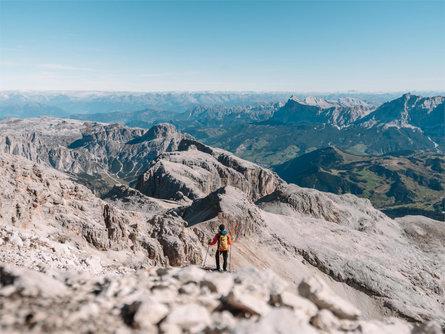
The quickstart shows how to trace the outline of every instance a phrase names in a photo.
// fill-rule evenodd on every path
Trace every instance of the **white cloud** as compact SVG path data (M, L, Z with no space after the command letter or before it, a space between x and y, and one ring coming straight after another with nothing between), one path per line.
M161 72L159 73L144 73L139 75L139 77L145 78L158 77L177 76L188 76L193 75L199 73L197 72Z
M16 61L6 60L0 60L0 66L18 66L22 65L22 64Z
M42 64L41 67L42 67L53 70L62 70L81 71L95 71L94 69L85 67L79 67L67 65L57 64Z

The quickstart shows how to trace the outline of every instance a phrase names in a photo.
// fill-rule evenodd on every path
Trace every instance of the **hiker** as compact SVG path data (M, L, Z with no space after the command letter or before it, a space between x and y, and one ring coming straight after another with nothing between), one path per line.
M209 245L213 245L217 243L218 241L218 248L215 255L216 259L216 270L220 271L220 255L223 255L223 270L227 272L227 261L229 249L229 246L232 245L232 242L230 234L226 231L225 232L225 227L222 223L219 227L220 232L216 234L213 240L214 241L209 241Z

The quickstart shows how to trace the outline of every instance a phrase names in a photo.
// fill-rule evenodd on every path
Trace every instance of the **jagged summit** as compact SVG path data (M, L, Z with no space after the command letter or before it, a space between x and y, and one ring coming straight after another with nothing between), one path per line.
M372 113L361 119L358 123L368 127L373 126L388 127L411 128L416 128L424 132L428 135L434 137L439 137L443 136L443 130L445 122L445 96L427 97L422 97L408 93L397 99L385 103Z
M304 101L292 96L285 105L275 112L271 120L277 122L288 124L297 123L329 124L340 128L350 125L372 112L374 107L361 100L350 98L341 98L335 101L327 100L322 98L310 96L306 97Z

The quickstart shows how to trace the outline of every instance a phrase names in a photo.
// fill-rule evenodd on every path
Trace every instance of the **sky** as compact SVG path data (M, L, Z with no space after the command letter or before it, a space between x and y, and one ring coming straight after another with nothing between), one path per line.
M445 1L395 1L183 1L0 1L0 90L91 90L114 91L196 91L209 90L226 91L369 92L445 90Z

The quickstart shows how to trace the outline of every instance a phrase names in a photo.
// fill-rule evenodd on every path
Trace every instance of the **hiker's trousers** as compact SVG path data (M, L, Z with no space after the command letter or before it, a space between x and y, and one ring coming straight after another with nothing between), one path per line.
M223 251L221 251L217 250L215 256L216 260L216 264L217 270L220 270L220 255L224 256L223 257L223 270L226 271L227 269L227 264L228 252L227 250Z

